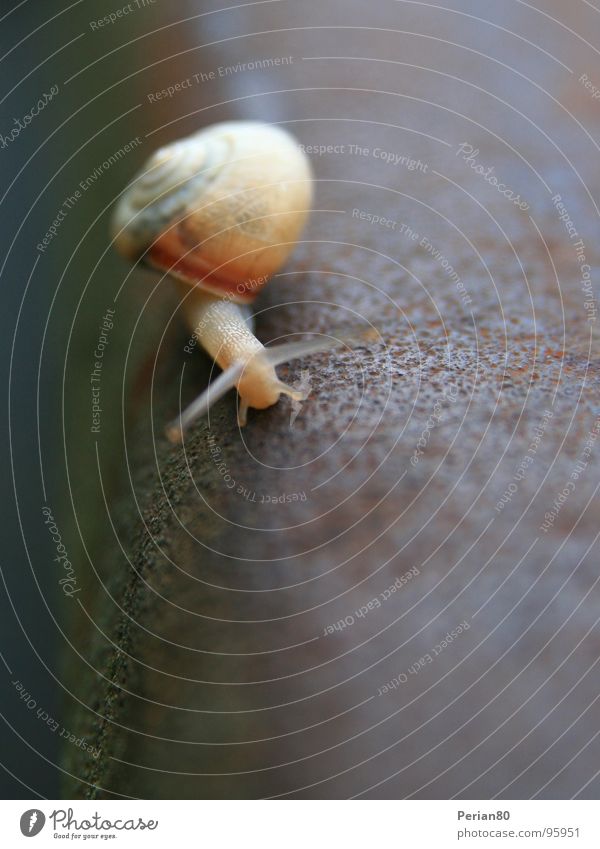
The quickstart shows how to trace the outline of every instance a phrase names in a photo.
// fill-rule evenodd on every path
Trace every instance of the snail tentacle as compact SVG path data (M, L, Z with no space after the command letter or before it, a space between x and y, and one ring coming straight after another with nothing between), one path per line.
M243 368L243 363L237 362L224 371L198 396L184 409L182 413L167 425L165 432L169 440L173 443L178 443L182 441L185 430L197 419L207 414L210 408L231 389L235 387Z

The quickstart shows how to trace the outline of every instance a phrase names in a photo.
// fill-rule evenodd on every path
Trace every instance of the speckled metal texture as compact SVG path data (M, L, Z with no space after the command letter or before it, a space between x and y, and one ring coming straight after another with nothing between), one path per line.
M94 630L87 652L106 678L82 674L79 693L92 709L77 713L78 730L103 750L100 758L71 753L70 770L83 780L73 789L82 795L163 797L424 798L598 797L598 500L600 424L596 299L598 263L598 106L579 76L600 79L599 57L582 42L598 43L600 17L581 4L452 3L448 9L417 3L310 4L310 30L299 3L257 7L223 24L227 32L286 30L237 44L235 61L272 51L296 57L272 77L240 76L232 116L282 121L306 146L331 146L330 152L311 154L317 180L315 207L302 244L257 302L257 334L266 343L371 322L380 341L350 350L316 355L279 368L282 379L295 383L308 370L313 392L291 424L289 401L255 414L240 433L232 394L189 433L182 448L167 445L161 425L177 412L180 387L184 403L207 384L211 365L199 355L186 356L183 323L172 323L158 351L153 381L138 391L137 418L127 434L133 483L112 506L122 550L114 543L104 571L115 596L100 599L105 633ZM570 237L558 203L563 203L579 235ZM581 274L591 268L591 295ZM165 310L176 302L164 291Z

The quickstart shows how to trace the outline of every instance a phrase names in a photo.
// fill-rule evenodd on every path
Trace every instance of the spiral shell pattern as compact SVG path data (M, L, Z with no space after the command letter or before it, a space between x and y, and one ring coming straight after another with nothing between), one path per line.
M130 184L124 192L114 212L112 228L117 249L130 259L136 259L143 255L159 235L174 221L183 217L194 198L201 196L225 159L227 144L218 144L218 139L203 136L201 132L157 150L149 159L145 167Z
M288 133L273 125L244 121L218 124L157 150L124 192L115 210L112 225L115 247L131 261L143 257L144 261L188 283L241 302L251 301L270 276L282 265L295 243L304 224L312 197L312 174L306 156Z

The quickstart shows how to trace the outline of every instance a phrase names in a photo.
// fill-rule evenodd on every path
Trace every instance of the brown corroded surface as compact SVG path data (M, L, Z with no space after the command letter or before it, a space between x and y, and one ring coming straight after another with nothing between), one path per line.
M222 21L223 35L281 29L222 49L221 63L293 53L294 63L262 75L231 77L209 93L212 102L241 97L224 116L281 120L306 145L345 145L345 150L312 157L318 183L314 211L302 245L258 302L257 333L266 342L370 321L381 336L374 344L291 363L279 372L293 382L309 369L313 392L292 425L287 402L252 416L245 431L237 430L233 397L223 398L209 419L193 429L182 448L168 446L161 426L177 409L182 369L184 401L207 384L209 363L184 351L187 335L177 317L147 342L154 370L129 403L128 459L132 476L111 506L116 531L102 562L107 585L97 595L76 693L89 707L76 712L76 730L102 751L98 758L70 751L68 769L81 780L68 788L79 795L163 797L406 797L598 797L598 500L600 421L597 327L590 298L583 290L576 248L551 198L560 192L594 275L598 267L598 105L577 79L584 71L600 83L599 58L566 25L594 41L600 18L589 8L566 14L558 1L528 6L454 3L454 14L418 4L374 3L310 4L311 31L299 3L254 9ZM529 208L521 209L476 172L456 150L464 142ZM168 317L175 304L166 293L149 306ZM385 161L383 152L419 161L421 167ZM222 106L196 117L200 121L224 117ZM178 116L192 110L191 100L177 102ZM170 76L185 75L184 56ZM200 41L218 37L197 28Z

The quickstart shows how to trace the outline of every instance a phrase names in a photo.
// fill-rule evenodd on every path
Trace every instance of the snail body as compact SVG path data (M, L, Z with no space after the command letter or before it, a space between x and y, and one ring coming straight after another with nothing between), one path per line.
M251 121L218 123L157 150L121 196L112 219L112 233L116 249L132 262L140 260L176 279L182 298L185 319L202 346L224 371L166 430L171 441L181 440L184 429L229 389L236 385L240 398L238 422L245 425L248 407L263 409L276 403L282 393L302 401L304 394L279 380L274 366L292 357L333 346L331 340L288 344L266 349L254 335L248 308L266 282L283 264L299 239L312 201L312 176L309 161L290 134L272 125Z

